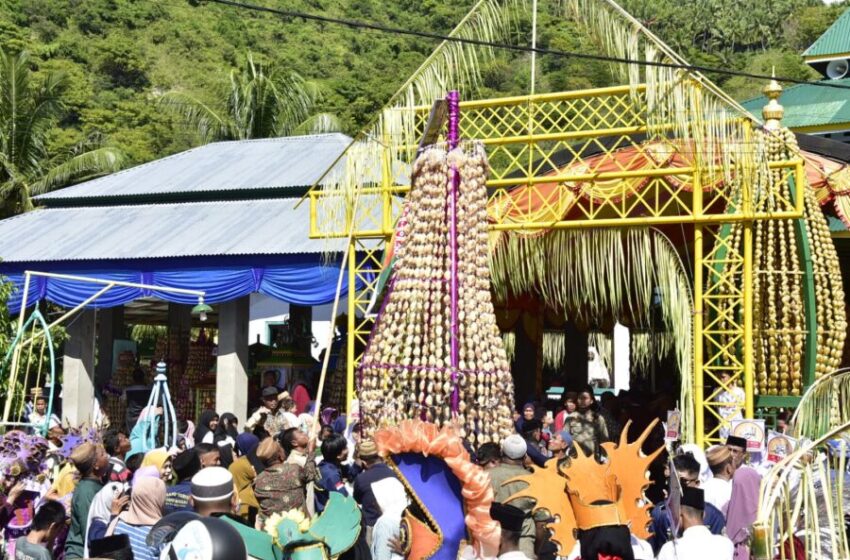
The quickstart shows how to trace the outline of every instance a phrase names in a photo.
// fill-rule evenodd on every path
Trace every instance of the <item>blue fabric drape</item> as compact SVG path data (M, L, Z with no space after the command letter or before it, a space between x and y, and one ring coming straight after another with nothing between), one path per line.
M205 303L219 303L257 292L294 304L308 306L321 305L332 301L335 296L339 270L339 263L326 264L319 255L298 255L287 259L257 258L248 263L246 259L224 259L217 262L206 259L202 266L190 259L135 263L131 261L116 263L115 268L106 268L103 263L32 263L17 270L9 265L0 266L0 274L15 286L7 304L11 313L19 311L23 294L24 270L44 271L165 287L206 291ZM56 278L32 277L27 300L28 307L44 298L64 307L72 307L78 305L102 289L101 285ZM94 301L90 306L101 308L118 306L143 297L156 297L166 301L184 304L194 304L198 301L194 296L126 287L114 287ZM342 285L342 296L347 293L348 282L346 273Z

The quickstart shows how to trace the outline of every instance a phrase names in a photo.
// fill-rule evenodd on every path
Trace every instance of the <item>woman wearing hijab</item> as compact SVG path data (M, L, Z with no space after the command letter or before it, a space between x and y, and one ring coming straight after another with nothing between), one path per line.
M754 522L757 514L761 476L754 470L748 467L743 467L736 470L732 480L732 491L727 510L727 516L726 533L735 545L734 560L746 560L750 558L748 542L750 535L750 528Z
M177 447L183 450L194 448L195 443L194 437L195 427L193 422L186 420L181 420L178 424L178 428L179 432L177 440Z
M237 428L238 424L238 420L231 412L222 414L214 431L213 442L221 447L228 445L234 448L236 447L236 440L239 434Z
M114 515L118 515L129 500L129 496L124 495L124 484L116 482L109 482L96 494L89 511L84 548L84 557L89 558L89 545L92 541L103 538L106 534L108 526Z
M166 488L164 482L157 478L145 477L135 483L131 497L129 509L116 517L110 525L107 536L126 534L129 538L134 560L159 560L159 551L146 545L146 538L152 527L161 519L165 500Z
M238 421L234 414L224 412L221 416L214 432L213 440L213 444L217 446L220 456L221 466L228 469L235 459L236 438L239 436L237 428Z
M218 425L219 420L219 416L214 410L205 410L201 413L194 438L196 442L212 444L214 441L214 433Z
M250 526L254 527L259 506L253 490L253 484L258 474L264 470L264 464L256 457L256 451L260 440L252 433L242 433L237 436L237 448L241 455L228 468L234 479L234 485L236 489L240 505L239 514Z
M166 483L170 483L173 473L172 457L165 448L157 448L146 453L140 467L155 467L159 473L160 478Z
M515 427L518 433L522 434L525 422L535 420L537 416L537 412L535 404L533 402L529 402L524 405L522 409L520 418L515 422Z

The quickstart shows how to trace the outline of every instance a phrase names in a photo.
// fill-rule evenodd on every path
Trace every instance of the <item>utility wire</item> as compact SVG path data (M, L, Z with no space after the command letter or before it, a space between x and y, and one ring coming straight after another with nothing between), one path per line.
M511 51L553 55L557 56L624 64L688 70L694 72L703 72L765 80L773 79L778 82L846 90L850 90L850 85L834 84L827 82L814 82L783 76L774 76L706 66L657 61L640 60L527 46L513 45L464 37L445 35L432 32L412 30L363 21L339 18L297 11L280 9L229 0L189 0L190 4L196 6L204 2L208 2L245 10L274 14L280 16L345 26L355 29L364 29L393 34L417 37L440 41L444 41Z

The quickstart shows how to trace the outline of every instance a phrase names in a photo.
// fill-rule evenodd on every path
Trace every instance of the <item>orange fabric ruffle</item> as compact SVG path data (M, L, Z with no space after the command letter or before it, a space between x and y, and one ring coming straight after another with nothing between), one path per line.
M456 431L450 427L439 428L435 425L417 420L404 420L397 426L379 429L374 435L374 439L382 456L401 453L420 453L426 456L433 456L443 459L461 484L463 497L467 513L465 521L477 553L485 557L494 557L498 555L500 536L500 526L490 516L489 511L494 497L489 474L477 465L473 464Z

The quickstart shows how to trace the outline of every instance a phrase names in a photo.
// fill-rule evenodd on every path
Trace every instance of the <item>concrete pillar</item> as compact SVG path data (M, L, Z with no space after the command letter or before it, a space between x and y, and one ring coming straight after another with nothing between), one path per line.
M237 416L241 425L247 420L248 371L249 349L248 339L249 319L249 296L244 297L219 305L219 326L216 387L216 409L219 413L230 412Z
M67 325L68 338L64 344L62 388L62 416L73 426L78 426L85 422L91 422L94 394L93 378L94 374L94 357L95 313L93 309L84 309L74 316Z
M113 351L115 339L125 338L124 317L124 305L97 311L97 361L95 371L96 384L103 384L111 378L114 359Z

